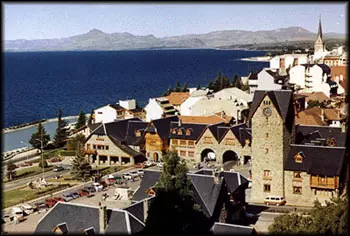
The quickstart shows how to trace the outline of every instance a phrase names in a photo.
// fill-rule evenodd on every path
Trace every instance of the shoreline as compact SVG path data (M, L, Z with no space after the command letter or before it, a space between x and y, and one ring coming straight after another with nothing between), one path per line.
M264 62L268 62L270 61L272 57L268 56L263 56L261 57L255 57L241 58L240 60L245 61L249 61Z
M59 119L57 118L52 118L50 119L43 119L38 121L30 122L14 126L2 129L2 134L4 134L14 132L16 131L25 129L36 126L37 125L41 122L43 124L51 122L56 121ZM78 116L67 116L62 118L63 120L75 118L78 118Z

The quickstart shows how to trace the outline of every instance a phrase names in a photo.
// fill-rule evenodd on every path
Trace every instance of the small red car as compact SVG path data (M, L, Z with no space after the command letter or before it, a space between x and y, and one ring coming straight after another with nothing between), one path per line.
M80 190L76 192L82 197L83 196L89 196L89 192L85 190Z

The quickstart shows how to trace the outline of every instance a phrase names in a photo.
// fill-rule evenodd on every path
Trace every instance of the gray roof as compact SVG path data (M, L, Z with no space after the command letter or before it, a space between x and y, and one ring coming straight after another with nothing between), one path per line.
M129 206L123 209L129 212L139 220L143 222L145 222L144 215L144 201L147 201L148 206L148 210L150 208L150 204L154 201L154 196L148 198L146 198L140 201L136 202Z
M135 201L140 201L144 199L149 197L146 192L149 188L154 187L160 176L161 172L159 171L154 170L149 170L145 169L144 171L144 175L142 179L139 187L135 192L132 198Z
M95 232L98 233L100 232L99 220L99 208L92 206L62 202L58 202L55 206L40 219L37 226L35 230L35 234L40 233L51 233L53 228L59 224L66 222L68 230L68 233L81 233L85 230L89 228L93 227ZM143 223L137 220L135 222L135 217L127 211L118 209L107 209L107 223L106 232L113 233L121 233L125 234L130 233L135 233L141 231L145 225Z
M223 223L215 222L211 229L215 236L216 234L221 235L236 235L234 234L243 235L248 235L255 234L255 231L253 227L238 225Z
M179 122L178 121L176 122L171 122L170 127L170 138L175 139L176 139L197 140L200 135L201 135L203 131L207 126L208 125L203 124L183 123L179 126ZM182 129L182 135L179 135L177 131L179 130L177 129ZM186 130L190 130L190 134L188 135L186 135ZM176 133L171 132L173 131L171 130L176 129Z
M344 163L346 148L344 147L331 147L315 146L311 146L291 144L289 153L285 161L284 168L285 170L306 172L313 175L335 176L339 176L344 165ZM299 152L305 159L300 163L295 162L294 158Z
M231 194L235 192L238 188L244 185L248 186L248 179L247 179L239 173L235 172L231 172L225 171L221 173L227 186Z
M311 141L316 141L321 139L325 139L325 145L327 145L327 141L331 138L334 138L335 142L335 146L340 147L345 147L346 141L346 132L342 132L342 130L340 127L318 126L317 126L296 125L295 130L295 144L302 144L311 143Z

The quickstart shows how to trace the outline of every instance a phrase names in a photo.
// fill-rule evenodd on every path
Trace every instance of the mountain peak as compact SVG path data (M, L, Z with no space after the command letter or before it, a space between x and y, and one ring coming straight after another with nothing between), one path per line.
M104 34L104 32L102 32L102 31L95 28L91 30L87 33L94 34Z

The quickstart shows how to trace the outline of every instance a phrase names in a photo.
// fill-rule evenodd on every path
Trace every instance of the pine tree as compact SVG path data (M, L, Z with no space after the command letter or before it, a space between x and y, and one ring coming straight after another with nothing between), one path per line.
M84 126L85 126L86 122L86 117L82 110L81 110L78 117L77 122L75 126L76 129L78 129Z
M7 163L6 168L6 174L8 181L10 181L14 180L15 176L16 176L16 172L15 169L17 168L13 161L11 160Z
M78 143L76 153L76 155L73 160L72 165L73 167L71 173L74 179L84 180L84 181L91 177L91 166L85 156L86 152L83 146Z
M182 90L182 92L188 92L189 91L188 88L188 82L186 82L183 87Z
M34 133L33 133L29 142L33 147L37 149L41 149L41 142L42 141L44 147L47 145L50 140L50 135L46 134L46 131L41 122L40 122L37 127L37 131ZM40 141L38 140L42 140Z
M222 89L228 88L231 87L230 82L228 76L224 76L222 82Z
M236 87L236 82L238 79L238 75L236 74L234 74L232 83L232 87Z
M79 134L69 140L67 143L67 150L71 151L74 150L78 150L79 145L80 146L84 146L85 140L85 135L83 134Z
M156 185L156 196L150 207L144 232L148 234L156 234L164 232L170 232L178 234L195 233L207 233L212 223L205 217L198 204L196 204L193 197L193 193L191 189L191 182L187 175L188 170L185 161L181 161L176 152L169 152L163 157L164 161L163 172L161 173L159 181Z
M213 85L214 89L213 88L214 92L220 91L219 90L221 89L222 85L222 76L220 71L219 71L217 76L214 81Z
M196 89L199 90L201 89L201 86L202 85L198 84Z
M62 119L62 112L60 108L58 110L58 126L56 130L56 134L54 139L54 143L57 148L60 147L62 147L65 143L68 136L68 133L66 128L64 127L67 125L66 121Z
M92 108L88 121L88 125L91 125L93 120L94 111Z
M174 91L177 92L181 92L181 85L179 81L176 83L176 86Z

